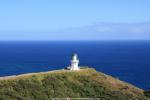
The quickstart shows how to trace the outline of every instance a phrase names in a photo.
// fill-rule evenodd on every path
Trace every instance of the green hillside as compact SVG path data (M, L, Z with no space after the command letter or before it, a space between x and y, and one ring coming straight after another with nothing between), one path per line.
M91 68L85 68L87 69L82 69L78 71L61 70L45 72L34 74L28 74L22 75L15 77L0 79L0 100L49 100L53 98L100 98L100 100L149 100L149 99L145 97L142 90L127 83L121 81L112 77L99 72Z

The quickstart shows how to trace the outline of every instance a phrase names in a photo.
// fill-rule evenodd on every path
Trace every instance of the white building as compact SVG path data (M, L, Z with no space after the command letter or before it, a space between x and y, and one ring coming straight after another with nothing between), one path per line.
M71 58L71 65L67 68L70 70L79 70L80 69L78 65L79 64L79 60L77 54L74 53Z

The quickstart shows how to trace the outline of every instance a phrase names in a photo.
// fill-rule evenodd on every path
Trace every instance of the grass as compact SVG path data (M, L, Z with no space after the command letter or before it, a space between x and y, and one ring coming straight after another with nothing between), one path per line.
M78 71L62 70L50 71L48 72L36 73L21 75L16 77L4 79L5 80L0 80L0 100L49 100L53 98L99 98L103 100L130 100L128 99L135 100L145 100L149 99L145 97L142 90L131 85L127 83L125 83L112 77L99 72L91 68L85 68Z

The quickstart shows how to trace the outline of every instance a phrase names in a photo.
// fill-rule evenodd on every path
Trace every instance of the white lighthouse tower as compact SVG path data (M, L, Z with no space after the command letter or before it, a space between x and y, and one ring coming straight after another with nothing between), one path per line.
M78 65L79 64L79 60L77 54L75 52L72 56L71 61L71 65L69 69L72 70L79 70L80 69Z

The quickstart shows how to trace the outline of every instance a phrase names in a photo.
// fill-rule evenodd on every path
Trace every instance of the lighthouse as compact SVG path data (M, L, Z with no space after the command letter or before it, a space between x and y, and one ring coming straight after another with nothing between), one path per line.
M78 54L74 53L71 58L71 64L69 68L71 70L79 70L80 69L78 65L79 64L79 60L77 55Z

